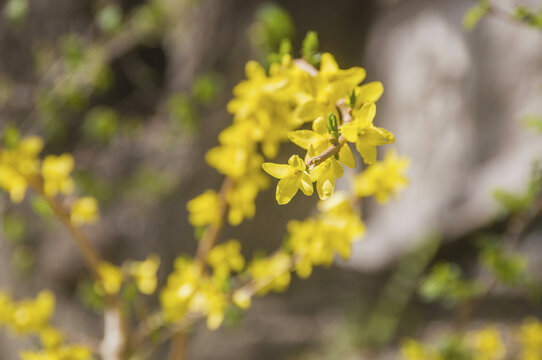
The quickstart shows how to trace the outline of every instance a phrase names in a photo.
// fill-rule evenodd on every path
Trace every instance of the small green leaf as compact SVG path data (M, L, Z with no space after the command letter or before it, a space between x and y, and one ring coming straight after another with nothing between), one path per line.
M17 215L13 214L5 214L2 219L2 232L4 236L7 241L13 244L22 242L26 233L26 226L25 222L23 218Z
M32 200L32 208L35 213L45 218L49 218L51 217L53 213L51 208L47 202L43 197L34 197Z
M316 58L318 50L319 45L318 36L315 31L309 31L305 37L302 44L302 57L306 60L310 62L311 64L315 65L316 60L320 61Z
M20 133L18 129L14 126L10 124L4 128L3 135L3 140L4 144L7 148L11 148L15 147L18 143L20 139Z
M464 16L462 24L465 29L470 31L473 30L481 19L483 17L487 14L489 10L489 6L484 2L480 2L480 3L474 6L467 11Z
M538 133L542 133L542 115L536 115L532 114L525 116L522 120L522 124L526 127L533 130Z
M21 22L25 20L27 16L29 8L29 4L28 0L9 0L4 7L4 14L7 18L9 20L16 23Z
M96 17L96 22L101 31L105 33L112 33L119 29L122 22L122 18L123 16L121 8L115 4L109 4L101 9L98 13Z

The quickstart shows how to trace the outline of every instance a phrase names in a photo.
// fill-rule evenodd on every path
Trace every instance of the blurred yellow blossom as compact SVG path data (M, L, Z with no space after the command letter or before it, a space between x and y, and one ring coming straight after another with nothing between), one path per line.
M493 327L489 327L484 329L470 333L467 337L470 341L476 360L496 360L504 358L506 350L501 338L499 331Z
M0 187L6 190L10 195L12 201L17 203L23 201L28 184L30 177L35 176L39 174L39 166L40 162L38 156L43 147L43 143L42 139L36 136L23 138L14 148L7 149L3 148L0 149Z
M361 197L370 196L374 196L379 203L386 203L390 197L405 188L408 184L408 179L405 174L410 162L408 158L404 157L397 157L396 152L391 150L386 153L385 160L372 165L363 172L355 177L354 182L354 190L357 196Z
M92 360L92 354L89 348L83 346L75 345L60 345L62 346L36 351L22 351L20 354L21 360Z
M217 225L220 221L220 201L217 193L213 190L208 190L186 203L189 214L189 221L194 226L204 226L208 224Z
M104 291L108 294L117 294L122 286L123 279L123 275L122 270L118 267L110 263L104 261L100 263L97 270L100 278L98 285L102 287Z
M290 284L291 276L290 272L293 264L290 255L282 251L279 251L271 256L253 260L248 269L249 274L251 275L255 282L254 286L257 290L257 295L263 295L271 291L280 292L285 291Z
M16 333L25 334L38 332L46 328L54 310L55 300L53 293L47 290L41 291L35 299L24 299L14 305L12 317L8 322Z
M153 293L156 289L157 283L156 273L160 265L160 257L155 254L150 254L144 261L138 262L133 262L130 266L130 272L134 278L137 286L141 293L148 295Z
M94 198L89 196L85 196L76 200L71 209L71 220L74 224L79 226L85 224L93 224L98 220L99 216L99 209L97 200Z
M520 360L538 360L542 359L542 323L537 318L531 317L524 320L518 331L517 338L522 346Z
M74 167L74 158L69 154L63 154L59 156L49 155L42 161L42 171L44 193L48 196L56 196L59 192L63 194L69 194L73 192L74 188L74 182L70 175Z
M207 263L213 267L214 275L220 278L227 278L232 271L238 272L242 270L245 264L245 260L240 252L241 248L241 245L238 240L229 240L212 248L208 254Z

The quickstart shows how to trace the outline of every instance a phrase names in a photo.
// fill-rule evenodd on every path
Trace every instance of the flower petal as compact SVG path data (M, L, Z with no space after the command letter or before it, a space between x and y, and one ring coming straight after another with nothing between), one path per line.
M341 132L344 137L350 142L356 142L358 137L358 130L359 124L355 121L343 125L341 128Z
M355 113L355 119L359 124L361 128L365 128L371 126L373 122L374 118L376 114L376 105L373 103L368 103L363 105L359 111Z
M352 152L348 144L344 144L341 148L339 154L339 158L340 162L347 166L351 168L355 168L356 164L356 162Z
M377 81L372 82L362 85L359 90L357 97L357 101L360 103L373 103L379 100L383 93L384 88L381 82Z
M376 162L377 154L376 146L375 145L371 145L361 139L356 142L356 147L359 152L363 158L365 164L372 164Z
M299 183L299 188L305 195L310 196L313 194L313 187L311 179L308 174L305 171L301 176Z
M292 198L294 197L298 190L298 186L299 180L297 176L291 175L292 176L287 176L283 178L278 182L276 190L276 198L277 202L281 205L289 203Z
M381 145L393 143L395 140L394 136L392 133L385 129L377 127L371 127L367 129L365 134L363 137L365 141L372 145L380 146Z
M291 169L289 165L283 164L278 164L266 162L262 164L262 167L264 171L265 171L272 176L280 179L284 177L289 173Z
M295 169L300 171L304 171L306 168L306 166L303 160L297 155L294 155L289 158L288 163L289 166L294 168Z
M308 149L308 146L318 141L320 137L318 134L313 131L309 130L299 130L297 131L292 131L288 132L288 136L291 141L295 144L299 146L304 149Z

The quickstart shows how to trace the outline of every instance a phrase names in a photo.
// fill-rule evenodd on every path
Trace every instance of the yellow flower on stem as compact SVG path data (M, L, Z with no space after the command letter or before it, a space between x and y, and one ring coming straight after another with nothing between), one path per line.
M186 203L189 214L189 222L194 226L204 226L208 224L217 225L220 221L220 201L217 193L213 190L208 190Z
M376 163L370 166L363 172L354 178L354 190L356 195L360 197L373 196L380 203L386 203L389 198L406 187L409 182L405 174L410 162L409 158L403 157L397 157L395 151L391 150L386 153L384 161Z
M47 196L56 196L59 192L66 195L72 193L74 189L74 182L70 175L74 167L74 158L69 154L63 154L59 156L49 155L42 161L42 175L44 183L43 185L44 191Z
M213 267L214 275L221 279L226 279L232 271L238 272L242 270L245 264L245 261L241 253L241 245L238 240L230 240L221 244L214 246L210 251L207 258L207 263Z
M26 190L28 186L28 178L39 174L39 160L37 156L41 151L43 147L43 143L42 139L36 136L31 136L23 139L18 143L16 147L9 149L0 149L0 187L9 192L11 200L15 203L21 202L24 198Z
M474 351L475 358L478 360L498 360L504 358L506 351L499 332L495 327L489 327L469 334L468 338L472 341L471 345Z
M356 147L362 156L365 163L368 164L372 164L376 162L377 154L376 146L393 143L395 139L392 133L385 129L373 126L373 120L376 114L376 105L373 103L369 103L362 106L360 110L354 113L354 120L351 122L343 125L340 130L343 135L348 141L356 144Z
M300 158L298 155L293 155L288 161L288 165L282 164L266 163L262 164L262 168L269 174L274 177L280 179L276 189L276 199L279 204L287 204L295 195L299 189L306 195L309 196L313 194L313 186L310 177L306 171L306 165Z
M136 283L137 287L141 293L148 295L152 294L156 289L157 285L157 281L156 274L160 265L160 257L155 254L150 254L144 261L132 263L130 267L130 271Z
M118 267L110 263L103 261L105 262L100 263L97 270L100 278L100 282L96 284L100 285L106 293L114 295L118 293L122 285L123 279L123 275L122 270Z
M308 150L311 145L313 149L313 154L306 153L305 161L308 161L312 156L319 155L331 146L330 135L326 127L326 121L321 116L312 123L312 130L300 130L289 132L288 135L289 139L295 144L306 150ZM355 159L349 146L345 144L341 148L339 154L339 161L350 168L354 168L356 165Z
M95 198L88 196L79 199L72 205L71 212L71 222L78 226L85 224L93 224L98 220L99 216L99 209L97 200Z

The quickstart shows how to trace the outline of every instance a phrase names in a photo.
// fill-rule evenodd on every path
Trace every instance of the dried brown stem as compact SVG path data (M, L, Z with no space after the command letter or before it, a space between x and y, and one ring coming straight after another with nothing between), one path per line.
M338 139L338 141L334 144L333 144L320 154L308 160L306 164L309 170L311 170L333 156L339 154L341 148L347 141L345 137L342 134ZM344 98L341 98L337 103L337 107L341 115L343 123L344 124L348 123L352 121L352 115L351 110L346 104Z

